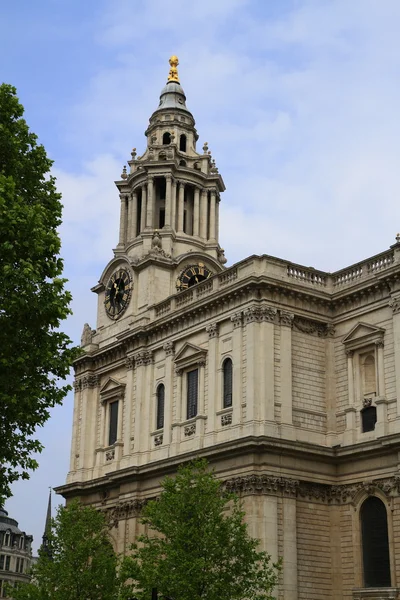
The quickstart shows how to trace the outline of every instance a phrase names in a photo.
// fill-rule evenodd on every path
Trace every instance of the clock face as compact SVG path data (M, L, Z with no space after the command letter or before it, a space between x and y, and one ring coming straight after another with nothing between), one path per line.
M122 315L128 304L130 299L132 288L132 281L129 273L124 269L119 269L111 276L106 288L104 304L107 315L112 319L117 319Z
M184 269L178 278L176 286L179 291L186 289L211 277L213 274L203 263L199 263L194 265L189 266Z

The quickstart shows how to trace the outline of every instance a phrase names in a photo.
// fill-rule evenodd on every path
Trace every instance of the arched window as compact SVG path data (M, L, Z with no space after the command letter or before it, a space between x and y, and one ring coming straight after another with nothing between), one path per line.
M165 132L163 135L162 141L163 145L167 145L171 144L171 134L169 132Z
M186 152L187 139L185 134L181 134L180 139L180 145L179 147L180 151L185 152Z
M165 389L164 384L160 384L157 389L157 401L156 424L156 429L162 429L164 426L164 415L165 393Z
M181 166L185 166L186 168L186 161L183 159L182 158L179 162L180 167Z
M233 385L232 380L232 370L233 372L232 360L228 357L223 364L223 408L232 407L232 389Z
M362 542L364 585L366 587L390 587L391 583L388 535L387 516L385 505L379 498L373 496L366 499L362 505L360 511Z

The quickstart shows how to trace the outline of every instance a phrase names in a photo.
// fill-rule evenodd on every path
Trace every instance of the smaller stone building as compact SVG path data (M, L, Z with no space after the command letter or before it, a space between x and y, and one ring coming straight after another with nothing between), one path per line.
M31 546L32 546L33 537L20 530L16 520L9 517L7 512L0 506L0 598L8 598L6 590L7 585L14 585L21 582L28 583L30 578L28 574L31 566L32 556Z

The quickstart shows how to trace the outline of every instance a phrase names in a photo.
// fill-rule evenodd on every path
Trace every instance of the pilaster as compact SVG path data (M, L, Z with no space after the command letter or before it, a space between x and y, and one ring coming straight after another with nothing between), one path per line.
M206 328L209 337L208 354L208 425L208 431L214 433L216 429L216 425L215 421L216 417L216 411L221 408L221 398L217 396L217 383L216 378L219 371L217 361L218 354L219 328L218 323L211 323Z
M297 548L297 528L296 505L296 497L282 497L283 509L282 522L283 528L283 593L285 600L298 600L298 581Z
M394 349L396 384L397 410L397 416L400 417L400 293L398 292L392 296L389 302L389 304L392 309L393 315L393 327Z
M233 373L233 396L232 400L233 412L232 418L233 424L238 424L241 420L241 405L243 396L242 385L243 385L242 378L242 329L243 317L241 311L230 316L233 326L232 339L232 351Z
M165 354L165 394L164 417L163 440L164 445L169 445L171 442L171 428L172 422L173 400L174 367L173 363L174 353L174 342L166 342L163 347Z
M281 414L282 434L286 437L293 437L293 403L292 380L292 330L294 315L285 311L280 311L281 339Z

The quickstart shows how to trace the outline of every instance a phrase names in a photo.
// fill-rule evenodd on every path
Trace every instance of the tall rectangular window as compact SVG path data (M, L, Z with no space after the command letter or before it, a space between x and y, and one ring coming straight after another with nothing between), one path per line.
M6 556L5 559L5 570L8 571L10 570L10 556Z
M117 440L118 420L118 401L110 402L109 409L109 438L108 445L110 446L114 444Z
M1 556L0 554L0 570L4 570L4 566L5 556L3 553Z
M187 418L189 419L194 417L197 415L198 405L198 368L187 373Z

